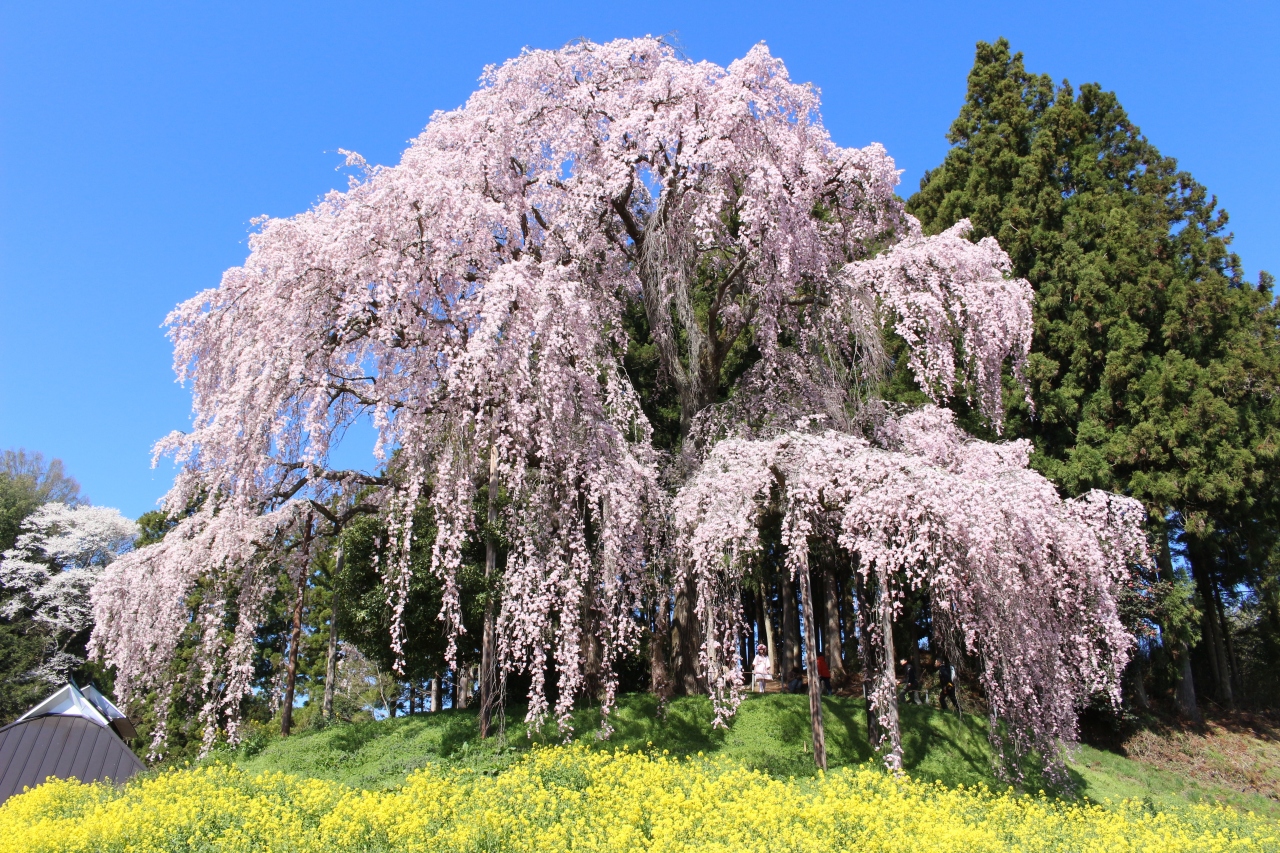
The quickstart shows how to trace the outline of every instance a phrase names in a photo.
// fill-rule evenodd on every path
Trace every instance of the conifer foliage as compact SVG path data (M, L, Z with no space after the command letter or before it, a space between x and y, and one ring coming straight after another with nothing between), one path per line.
M1031 74L1004 39L978 45L965 102L949 133L953 147L907 204L928 233L943 232L962 220L971 223L973 238L996 238L1011 259L1012 271L1035 287L1034 339L1026 370L1033 410L1023 403L1021 390L1009 396L1012 431L1033 440L1032 464L1070 496L1099 488L1131 495L1145 504L1162 537L1183 551L1197 583L1214 698L1228 706L1242 682L1221 600L1243 589L1271 615L1277 611L1275 541L1280 530L1275 497L1280 491L1280 313L1266 272L1251 286L1230 246L1227 216L1207 190L1141 133L1112 94L1096 84L1055 86L1047 75ZM1184 626L1185 604L1169 602L1153 614L1172 650L1195 635ZM1172 562L1163 561L1164 589L1174 594ZM1183 710L1196 714L1184 691Z

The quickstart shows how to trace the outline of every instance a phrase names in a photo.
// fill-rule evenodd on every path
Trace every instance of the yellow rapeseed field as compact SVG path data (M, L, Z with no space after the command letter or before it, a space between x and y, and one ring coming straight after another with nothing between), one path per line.
M839 770L810 780L780 780L721 761L622 751L607 753L576 745L539 749L496 777L465 771L419 771L397 790L376 793L275 773L252 775L224 764L169 771L116 788L53 780L0 806L0 853L200 851L432 851L758 851L958 851L1085 851L1089 853L1280 850L1280 828L1273 822L1212 805L1159 813L1137 803L1073 805L1041 797L922 783L869 768Z

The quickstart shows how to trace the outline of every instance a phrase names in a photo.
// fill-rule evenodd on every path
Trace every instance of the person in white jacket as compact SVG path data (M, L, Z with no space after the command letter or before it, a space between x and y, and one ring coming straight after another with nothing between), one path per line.
M767 652L766 644L759 644L752 664L753 684L753 691L764 694L766 683L771 679L772 671L771 662Z

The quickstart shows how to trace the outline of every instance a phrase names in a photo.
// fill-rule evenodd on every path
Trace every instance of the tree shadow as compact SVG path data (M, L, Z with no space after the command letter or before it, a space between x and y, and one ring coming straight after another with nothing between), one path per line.
M386 734L386 727L382 721L366 721L333 728L325 733L330 735L325 739L327 745L330 750L346 753L354 753L360 750L370 743Z

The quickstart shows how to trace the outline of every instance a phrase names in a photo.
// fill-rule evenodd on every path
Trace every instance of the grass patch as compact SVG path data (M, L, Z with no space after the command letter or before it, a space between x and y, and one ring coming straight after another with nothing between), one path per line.
M510 709L504 736L480 740L475 710L470 709L371 722L339 724L282 738L262 730L237 751L218 754L251 772L274 770L370 790L393 790L419 767L462 768L491 775L505 769L534 746L561 743L567 738L552 727L532 733L522 721L523 709ZM666 750L671 756L717 755L778 778L815 776L806 697L777 694L747 697L728 729L715 729L710 701L703 696L674 699L663 711L651 694L622 696L610 721L615 731L606 741L599 738L599 709L583 708L574 713L572 739L595 749ZM1076 795L1095 801L1137 799L1162 808L1215 801L1280 820L1280 804L1272 797L1201 779L1108 751L1082 745L1070 767ZM904 704L901 709L905 769L916 780L955 785L1003 787L994 773L984 718ZM824 701L829 768L856 766L875 760L867 738L864 700L828 697ZM1031 790L1043 787L1034 772L1029 776Z

